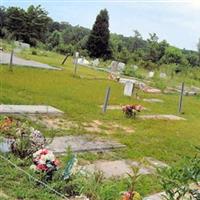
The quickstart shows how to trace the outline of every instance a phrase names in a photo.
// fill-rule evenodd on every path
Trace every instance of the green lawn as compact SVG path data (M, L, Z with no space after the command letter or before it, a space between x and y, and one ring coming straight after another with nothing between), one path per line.
M195 151L193 146L199 145L200 137L199 131L200 129L200 112L198 111L200 104L200 97L196 96L192 97L184 97L183 107L184 113L183 117L187 119L186 121L144 120L134 119L126 119L120 110L110 110L103 115L99 106L103 104L106 87L111 86L111 93L110 104L116 105L132 103L140 103L149 110L142 112L148 114L177 114L178 102L179 96L175 94L157 94L155 95L139 92L140 99L145 98L158 98L164 100L164 103L149 103L123 96L123 85L107 79L108 75L102 72L98 72L84 67L79 67L77 77L73 77L73 67L71 57L64 66L64 70L60 71L56 71L19 67L14 67L14 71L10 72L7 66L0 65L0 104L47 104L63 110L65 113L64 117L79 124L96 119L103 121L104 123L113 122L133 128L136 131L132 134L128 134L118 129L114 134L107 135L105 134L100 135L108 139L113 138L119 141L123 144L128 145L125 149L115 152L107 157L110 159L115 159L126 158L138 160L146 156L154 157L171 165L180 163L185 156L193 155ZM16 195L19 191L21 187L20 182L25 189L21 191L27 199L35 199L29 193L25 194L30 186L28 183L24 184L25 178L19 177L18 184L13 177L19 176L10 167L7 171L14 174L8 182L4 181L3 190L9 194L11 192L12 196ZM44 55L32 55L23 51L22 56L31 59L57 66L61 66L60 64L64 56L49 52ZM145 177L142 183L138 183L138 191L145 195L159 189L159 185L156 177ZM95 158L95 155L86 154L83 156L79 156L90 160ZM16 185L17 190L10 190L7 184ZM71 131L72 134L81 133L87 133L81 130ZM0 166L0 174L4 172L5 163ZM105 200L110 198L103 197ZM47 199L50 198L47 193ZM39 191L41 189L33 189Z

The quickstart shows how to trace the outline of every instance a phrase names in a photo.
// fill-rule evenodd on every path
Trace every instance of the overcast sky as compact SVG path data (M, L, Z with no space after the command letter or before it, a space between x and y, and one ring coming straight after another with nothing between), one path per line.
M48 11L50 17L57 21L65 21L70 23L73 25L80 25L86 27L91 28L97 15L101 9L105 8L109 11L110 21L110 31L128 36L133 35L133 30L138 30L144 38L148 38L148 33L156 32L161 40L165 39L173 45L183 48L196 50L197 43L200 36L200 0L0 0L0 4L6 7L11 6L17 6L25 8L32 4L36 5L40 4L44 9Z

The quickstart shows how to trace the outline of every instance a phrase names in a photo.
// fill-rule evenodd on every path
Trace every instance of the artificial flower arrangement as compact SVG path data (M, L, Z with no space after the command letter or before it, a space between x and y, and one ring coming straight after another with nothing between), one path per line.
M122 111L123 111L126 117L131 118L129 117L134 117L135 118L136 117L136 113L139 112L144 109L144 107L140 105L136 105L138 104L134 105L126 105L122 107Z
M142 200L142 199L141 195L137 192L135 190L135 186L138 181L141 177L141 174L139 172L140 168L140 164L139 166L131 167L132 171L132 173L128 173L127 176L128 174L128 190L122 193L122 197L121 200Z
M45 174L45 180L47 181L52 180L53 172L55 172L58 168L60 162L59 161L54 155L53 152L46 149L41 149L39 150L33 154L33 163L34 163L30 168L37 172L41 172Z

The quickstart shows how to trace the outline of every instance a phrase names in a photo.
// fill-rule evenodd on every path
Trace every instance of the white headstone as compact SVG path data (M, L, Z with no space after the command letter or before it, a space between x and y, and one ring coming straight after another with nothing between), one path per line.
M117 66L117 67L119 71L123 71L125 67L125 63L119 62Z
M133 69L136 71L138 68L138 66L137 65L133 65Z
M94 65L95 67L99 65L99 59L95 59L92 63L93 67Z
M79 52L75 52L75 58L78 58L79 56Z
M160 73L160 78L166 78L167 77L166 73L162 73L164 72Z
M150 78L153 78L154 76L154 72L152 71L151 70L148 74L149 79Z
M110 67L112 72L117 72L118 71L117 66L118 62L116 61L112 61Z
M133 82L129 81L128 80L125 84L124 91L124 96L132 96L133 90Z

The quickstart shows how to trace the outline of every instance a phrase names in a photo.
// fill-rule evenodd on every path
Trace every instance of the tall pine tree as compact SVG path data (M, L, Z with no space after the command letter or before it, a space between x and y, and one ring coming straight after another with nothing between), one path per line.
M96 20L94 24L88 39L87 44L87 49L91 57L108 59L109 58L111 57L111 51L109 43L110 34L109 29L109 20L108 11L105 9L100 11L99 15L97 15Z

